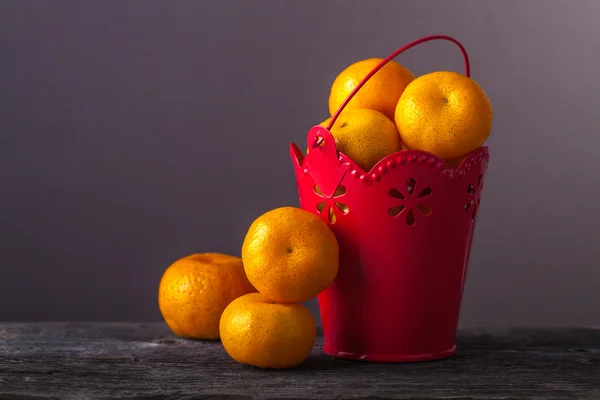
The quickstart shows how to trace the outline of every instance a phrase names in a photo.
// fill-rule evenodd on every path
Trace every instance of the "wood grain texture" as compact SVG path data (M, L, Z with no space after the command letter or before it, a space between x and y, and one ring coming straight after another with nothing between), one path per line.
M0 324L0 399L111 399L115 398L144 399L367 399L600 399L600 329L550 329L464 330L459 333L457 356L446 360L411 364L387 364L339 360L326 356L322 350L323 339L319 338L310 358L297 369L277 371L260 369L237 364L229 358L218 341L197 341L181 339L173 335L164 324L137 324L56 323L52 324Z

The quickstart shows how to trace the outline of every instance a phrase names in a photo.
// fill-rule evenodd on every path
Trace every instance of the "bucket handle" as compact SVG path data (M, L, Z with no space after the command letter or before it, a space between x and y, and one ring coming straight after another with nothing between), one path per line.
M378 72L383 66L396 57L407 50L422 43L435 40L447 40L457 45L461 51L463 56L465 68L465 75L470 78L470 65L468 55L463 45L453 37L445 35L431 35L415 40L400 48L383 60L371 71L366 75L346 98L333 115L326 129L330 131L339 116L343 110L356 94L374 74ZM319 147L324 139L319 135L315 140L312 146L314 148Z

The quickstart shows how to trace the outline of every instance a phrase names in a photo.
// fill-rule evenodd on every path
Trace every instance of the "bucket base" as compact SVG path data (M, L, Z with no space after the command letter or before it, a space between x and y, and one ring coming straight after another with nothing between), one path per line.
M456 353L456 345L452 346L450 349L436 353L431 353L407 355L397 354L363 354L341 351L325 344L324 347L324 351L327 355L338 358L363 361L380 362L420 362L438 360L450 357Z

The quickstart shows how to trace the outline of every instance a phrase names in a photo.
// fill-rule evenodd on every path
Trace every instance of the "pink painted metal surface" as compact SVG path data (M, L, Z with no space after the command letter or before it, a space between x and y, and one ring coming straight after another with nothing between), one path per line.
M325 353L337 357L373 361L422 361L442 358L455 354L455 338L474 229L488 157L488 147L481 147L466 157L458 168L453 170L434 155L418 150L401 151L386 157L366 173L350 158L336 150L334 139L328 129L316 125L308 131L307 144L312 150L305 156L295 144L291 144L290 151L294 166L301 208L319 215L330 227L337 237L340 247L340 269L334 283L318 296L325 341ZM468 61L464 54L468 73Z

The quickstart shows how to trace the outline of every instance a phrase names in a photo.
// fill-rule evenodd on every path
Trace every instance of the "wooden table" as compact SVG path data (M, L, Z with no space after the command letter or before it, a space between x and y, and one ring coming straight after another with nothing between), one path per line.
M197 341L181 339L172 334L164 324L80 323L0 324L0 399L54 398L59 399L117 398L138 399L363 399L367 398L446 399L600 399L600 329L552 329L462 330L459 335L457 355L447 360L410 364L386 364L339 360L325 355L322 350L323 338L319 338L311 356L302 366L291 370L264 370L238 364L230 359L218 341Z

